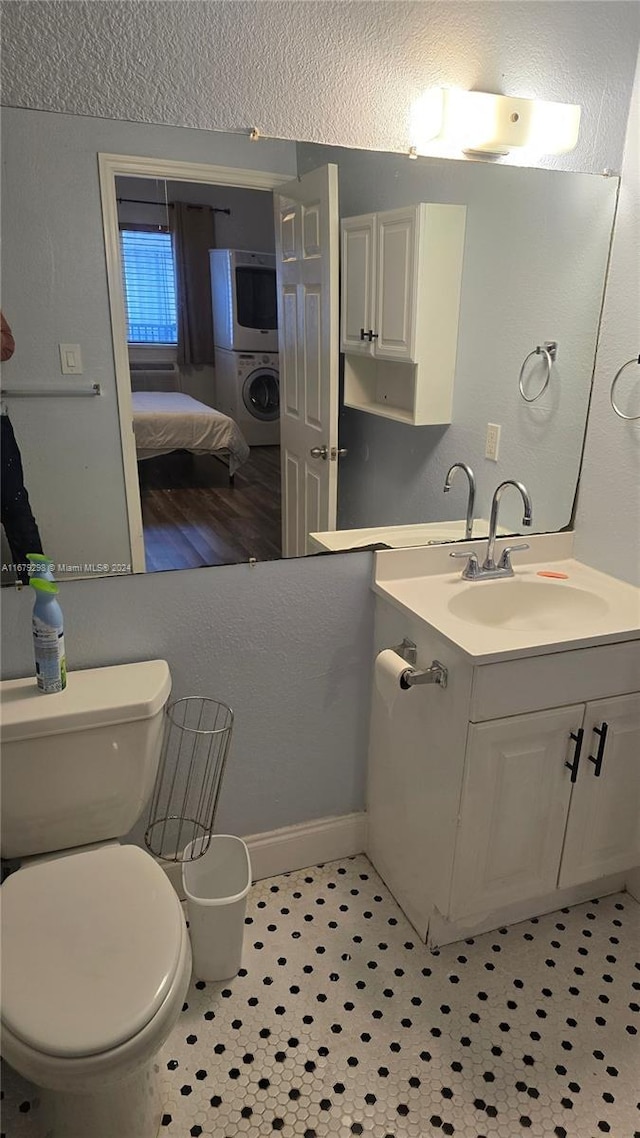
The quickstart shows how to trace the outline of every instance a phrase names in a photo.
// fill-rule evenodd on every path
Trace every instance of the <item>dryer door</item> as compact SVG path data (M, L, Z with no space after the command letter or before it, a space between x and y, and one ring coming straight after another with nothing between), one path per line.
M280 403L279 392L279 376L277 370L270 367L259 367L248 374L243 384L242 391L243 402L247 410L254 418L263 422L272 422L278 420Z

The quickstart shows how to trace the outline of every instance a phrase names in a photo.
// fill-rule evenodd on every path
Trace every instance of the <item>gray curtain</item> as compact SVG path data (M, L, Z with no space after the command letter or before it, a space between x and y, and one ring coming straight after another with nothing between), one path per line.
M215 247L214 218L210 207L176 202L172 211L174 233L178 307L178 364L190 366L194 365L213 364L214 357L209 256L209 250Z

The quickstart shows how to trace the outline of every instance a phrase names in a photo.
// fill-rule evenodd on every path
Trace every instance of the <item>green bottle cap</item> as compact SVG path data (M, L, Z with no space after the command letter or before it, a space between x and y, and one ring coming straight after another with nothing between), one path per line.
M36 576L29 579L29 585L37 591L52 595L58 594L59 590L58 586L55 582L46 580Z
M46 563L53 568L53 562L51 558L46 555L39 553L27 553L26 556L28 560L37 564L41 564Z

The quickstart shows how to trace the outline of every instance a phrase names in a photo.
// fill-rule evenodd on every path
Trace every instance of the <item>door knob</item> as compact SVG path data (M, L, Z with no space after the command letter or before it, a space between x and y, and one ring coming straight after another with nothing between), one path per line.
M332 447L330 456L333 461L346 456L348 452L347 448L342 448Z
M314 458L320 458L324 460L328 459L329 452L329 448L326 446L318 446L311 448L310 453Z

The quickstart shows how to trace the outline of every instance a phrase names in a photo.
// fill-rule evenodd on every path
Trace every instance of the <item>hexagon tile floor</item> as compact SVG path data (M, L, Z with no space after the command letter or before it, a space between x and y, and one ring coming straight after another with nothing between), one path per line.
M260 882L250 894L243 965L239 977L225 984L192 983L182 1015L162 1055L166 1104L159 1137L279 1138L440 1138L444 1134L463 1138L640 1138L640 1050L639 1045L640 965L634 960L640 941L640 906L626 894L613 895L430 952L420 942L364 855ZM39 1107L32 1088L7 1070L3 1119L5 1138L36 1138Z

